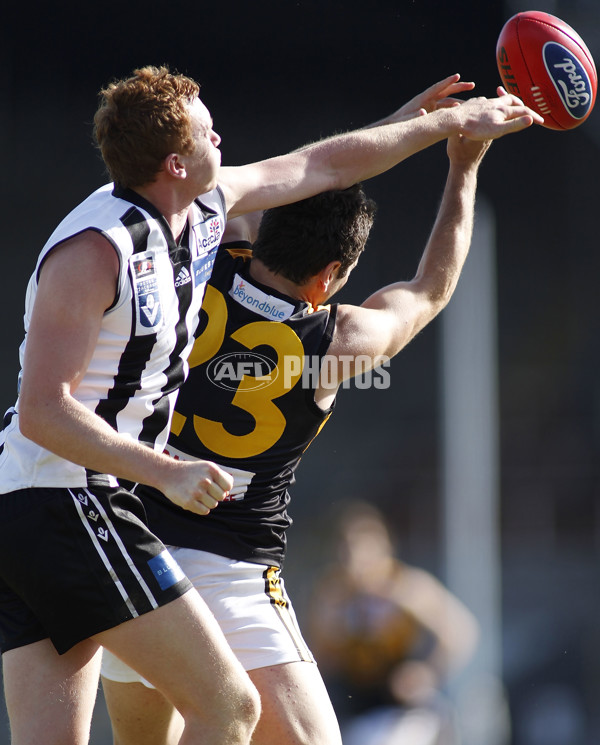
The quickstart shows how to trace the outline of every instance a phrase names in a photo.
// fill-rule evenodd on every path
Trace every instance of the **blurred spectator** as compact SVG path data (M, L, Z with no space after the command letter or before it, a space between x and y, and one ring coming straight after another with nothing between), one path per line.
M310 642L341 720L345 745L454 745L460 740L452 706L443 693L444 682L467 663L475 650L479 632L476 620L467 608L427 571L408 565L395 557L392 537L381 513L371 504L359 502L349 505L340 518L336 562L326 570L315 586L311 599L309 615Z

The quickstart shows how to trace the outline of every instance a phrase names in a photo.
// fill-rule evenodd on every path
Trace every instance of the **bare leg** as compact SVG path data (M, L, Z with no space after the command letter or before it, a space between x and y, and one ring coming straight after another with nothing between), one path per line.
M249 673L261 696L262 704L261 717L252 737L251 745L341 745L341 739L336 718L317 667L313 664L301 662L256 669ZM181 727L181 718L160 692L149 689L141 683L121 683L103 679L103 686L115 737L113 745L177 745Z
M342 741L336 717L317 665L307 662L296 662L251 670L249 674L261 695L262 707L261 717L252 737L252 745L335 745L341 745Z
M164 695L155 689L150 689L141 683L133 682L123 683L102 678L105 701L110 714L114 745L178 745L184 726L181 716Z
M259 715L260 703L256 690L226 641L216 621L196 591L189 591L182 597L164 606L97 635L95 639L133 668L159 690L183 716L185 727L180 741L181 745L201 744L206 745L247 745Z
M59 655L50 641L46 639L23 647L8 651L2 656L5 694L11 729L11 745L30 745L37 742L46 745L84 745L88 743L93 710L97 692L100 658L98 645L90 640L82 642L63 655Z

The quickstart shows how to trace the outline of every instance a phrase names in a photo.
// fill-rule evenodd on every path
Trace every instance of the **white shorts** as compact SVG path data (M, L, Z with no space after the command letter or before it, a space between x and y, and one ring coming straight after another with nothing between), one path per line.
M170 552L201 595L218 622L230 646L246 670L299 661L314 662L314 658L302 637L291 602L286 593L279 569L274 567L234 560L211 553L193 549L169 547ZM153 687L127 665L105 649L102 664L102 676L118 682L142 682L148 686Z

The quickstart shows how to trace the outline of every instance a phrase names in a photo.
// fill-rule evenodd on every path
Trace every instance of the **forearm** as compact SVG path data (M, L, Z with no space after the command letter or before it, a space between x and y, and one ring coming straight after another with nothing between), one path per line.
M355 183L369 179L391 168L412 155L444 139L459 128L458 118L449 110L442 110L423 117L368 128L334 136L306 146L292 153L249 165L235 168L222 167L220 183L226 196L229 218L252 211L265 209L300 200L328 190L347 188Z
M420 114L407 119L397 120L397 113L385 120L381 125L369 127L318 143L312 147L318 153L319 148L324 148L326 161L338 180L331 188L344 188L382 173L414 154L444 139L457 141L459 135L471 143L468 147L482 150L476 160L480 161L491 141L509 133L519 131L533 122L532 112L521 104L520 100L509 96L501 96L495 99L475 98L460 104L439 108L428 113L421 109Z
M475 163L464 166L451 166L436 220L413 282L427 297L428 301L437 313L447 304L455 289L470 247L473 227L478 168Z
M118 433L103 420L68 394L57 398L44 397L38 400L22 395L19 407L20 427L23 434L38 444L65 459L92 470L133 481L146 483L160 489L172 466L171 459L130 438Z
M365 332L362 343L375 353L393 357L443 309L448 302L456 286L469 249L473 225L474 203L477 184L477 165L479 157L468 161L460 160L450 168L437 217L414 278L409 282L398 282L382 288L364 301L358 314L357 310L353 314L356 323ZM470 143L467 147L485 151L486 145L476 146Z
M387 123L368 127L360 131L346 134L344 142L325 141L316 145L323 147L337 181L334 188L345 188L355 183L369 179L393 167L407 158L445 139L460 128L458 120L450 111L438 111L426 116L422 116L403 121Z

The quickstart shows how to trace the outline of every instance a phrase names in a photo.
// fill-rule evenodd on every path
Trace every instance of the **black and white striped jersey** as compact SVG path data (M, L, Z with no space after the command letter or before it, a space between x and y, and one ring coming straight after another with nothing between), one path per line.
M162 452L166 442L177 391L188 372L187 358L191 349L206 282L210 276L216 253L225 225L225 203L219 188L194 201L180 245L176 245L166 220L149 202L133 191L116 189L109 183L93 193L70 213L57 227L42 250L27 289L25 316L25 339L20 349L21 367L42 262L54 247L83 231L94 230L103 234L113 245L120 261L118 288L114 302L104 315L96 349L74 397L109 423L113 428ZM66 461L22 436L18 429L18 398L16 405L7 412L0 438L0 493L33 486L79 487L87 484L86 469ZM82 277L93 293L94 277Z

